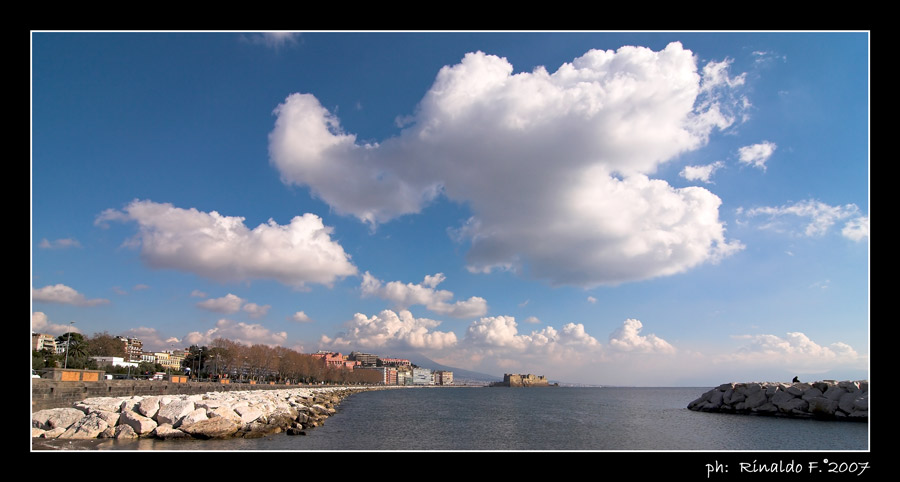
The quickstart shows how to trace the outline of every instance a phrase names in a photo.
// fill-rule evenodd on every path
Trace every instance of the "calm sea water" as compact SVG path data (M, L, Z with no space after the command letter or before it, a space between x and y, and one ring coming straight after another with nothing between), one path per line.
M862 451L870 449L868 423L786 419L756 416L692 412L685 407L709 388L580 388L558 387L522 389L457 387L386 390L354 394L343 401L336 414L322 426L308 431L306 436L271 435L265 438L200 441L170 441L144 440L124 442L105 440L78 447L95 450L248 451L432 450L437 451L766 451Z

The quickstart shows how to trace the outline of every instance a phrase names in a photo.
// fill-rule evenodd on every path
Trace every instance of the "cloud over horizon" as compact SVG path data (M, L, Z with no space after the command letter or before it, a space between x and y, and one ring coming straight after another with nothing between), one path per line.
M273 219L251 230L244 224L244 217L223 216L214 211L207 213L193 209L181 209L168 204L134 200L122 211L108 209L96 217L95 224L102 226L108 221L136 221L140 229L130 243L141 248L141 258L149 267L190 272L215 281L241 281L259 279L273 279L286 285L300 289L310 282L330 286L338 279L357 274L357 269L350 261L350 257L338 243L331 239L332 229L323 225L321 218L309 213L294 217L288 225L278 225Z
M420 211L440 195L470 206L474 216L456 230L457 240L468 243L467 264L472 273L507 269L552 283L585 286L611 285L675 274L708 262L716 262L743 248L739 242L726 240L724 223L719 220L720 198L702 187L673 188L664 181L649 178L661 164L704 145L713 129L725 130L733 124L742 106L730 93L743 84L743 76L728 76L728 61L710 63L699 72L693 54L675 41L658 53L643 47L623 47L615 51L591 50L550 74L544 67L516 74L506 59L480 52L466 54L460 63L442 68L401 135L376 144L358 143L355 135L343 132L339 119L310 94L292 94L274 110L277 120L269 138L270 161L286 184L304 186L338 212L373 225Z

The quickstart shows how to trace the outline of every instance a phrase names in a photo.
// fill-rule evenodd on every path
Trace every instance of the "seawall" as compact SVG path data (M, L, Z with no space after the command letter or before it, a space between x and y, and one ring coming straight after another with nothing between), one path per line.
M116 397L121 398L137 396L187 395L214 392L221 392L253 390L270 390L283 389L292 387L282 384L273 385L263 384L233 383L226 384L210 382L176 382L168 380L110 380L88 381L63 381L44 378L34 378L32 382L32 412L48 409L70 407L75 403L88 398L101 397Z
M694 411L777 416L796 418L809 418L833 420L868 421L868 381L844 381L825 380L810 383L796 382L792 383L770 382L727 383L710 390L689 404L687 408Z

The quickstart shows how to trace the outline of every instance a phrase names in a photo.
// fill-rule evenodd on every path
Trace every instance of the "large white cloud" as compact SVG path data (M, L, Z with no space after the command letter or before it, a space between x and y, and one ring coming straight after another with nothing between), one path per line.
M385 284L367 272L363 276L361 289L364 296L375 296L392 302L397 309L406 309L413 305L422 305L431 311L440 314L458 318L466 318L484 315L487 311L487 304L484 298L474 296L464 301L448 302L454 297L451 291L435 289L438 284L445 280L445 276L441 273L426 276L422 283L418 284L409 283L405 284L399 281L392 281Z
M402 310L398 313L391 310L383 310L377 315L370 317L357 312L353 318L345 324L345 331L332 338L323 335L320 344L324 347L342 348L389 349L410 349L439 350L457 345L457 338L453 332L443 332L434 330L441 322L425 318L415 318L408 310Z
M61 284L49 285L39 289L32 289L32 300L39 301L65 304L69 304L77 306L94 306L109 303L109 300L99 298L93 299L89 299L71 287Z
M734 123L736 106L719 93L742 84L740 77L728 78L727 63L714 63L699 73L693 54L674 42L661 51L625 46L616 51L592 50L551 73L542 67L516 74L506 59L478 52L467 54L458 65L442 67L407 128L398 136L377 144L362 144L341 129L338 119L309 94L292 94L275 111L277 121L270 135L269 156L285 183L304 185L336 210L374 224L419 211L439 195L467 204L475 215L456 233L471 244L467 259L471 271L511 268L554 283L590 286L621 283L677 273L734 252L741 244L725 240L723 223L718 220L719 198L703 188L674 189L664 182L648 179L660 164L705 144L712 129L724 129Z
M142 258L150 267L182 270L220 281L236 281L256 279L273 279L292 287L301 288L310 283L330 285L340 278L356 274L357 270L341 246L331 238L332 228L324 226L320 217L309 213L294 217L288 225L280 225L271 220L252 229L244 225L244 218L221 215L214 211L207 213L192 209L177 208L170 204L135 200L122 211L109 209L100 214L95 223L99 225L111 220L130 220L138 222L139 230L132 242L140 245Z

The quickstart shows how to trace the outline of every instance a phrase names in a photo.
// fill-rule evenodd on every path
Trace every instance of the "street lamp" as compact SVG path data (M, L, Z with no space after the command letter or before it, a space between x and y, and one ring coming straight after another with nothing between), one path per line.
M67 332L66 352L64 364L64 369L67 368L67 363L69 347L71 335L71 326L70 329L68 333ZM72 321L71 320L70 325L74 325L76 321Z

